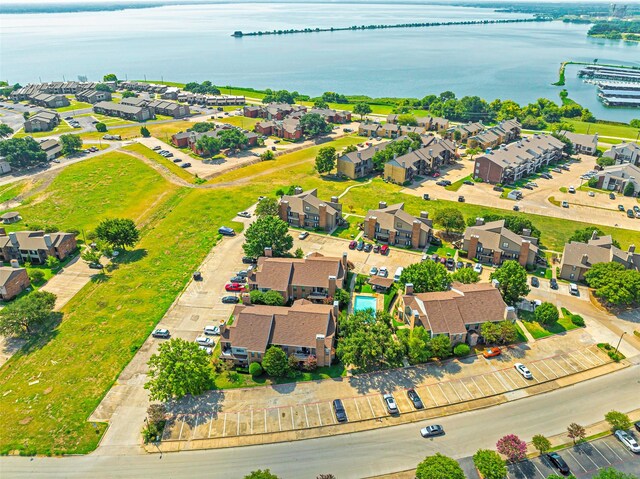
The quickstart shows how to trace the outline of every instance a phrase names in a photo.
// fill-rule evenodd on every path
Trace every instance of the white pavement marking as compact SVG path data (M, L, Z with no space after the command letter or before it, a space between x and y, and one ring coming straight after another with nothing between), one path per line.
M294 421L293 407L291 406L290 408L291 416L292 430L294 430L296 429Z
M451 402L447 396L444 392L440 384L439 383L437 384L442 393L446 400L448 404L451 404Z
M543 365L550 374L553 374L554 378L558 378L559 376L544 360L538 362L539 368Z
M363 419L362 418L361 412L360 412L358 403L357 398L353 398L354 400L355 406L356 404L356 409L358 413L359 419Z
M539 369L536 365L535 363L531 363L532 367L533 367L547 380L549 379L544 372Z
M622 461L623 459L622 457L618 455L616 451L612 448L605 442L602 443L617 457Z
M332 407L329 407L331 415L333 422L333 424L337 424L337 418L335 416L335 412Z
M598 364L593 361L594 360L588 357L581 351L577 351L577 353L581 356L589 363L594 366Z
M589 367L585 367L584 362L579 359L575 359L577 358L571 353L567 353L567 356L571 358L577 362L581 368L585 368L583 370L589 369L587 368Z
M267 412L265 408L264 413L264 417L265 433L269 432L268 431L267 420Z
M557 361L556 362L554 358L549 358L566 374L564 375L568 375L568 373Z
M320 424L321 427L323 424L319 409L319 406L317 402L316 404L317 408L317 412Z
M448 382L449 386L453 389L457 397L459 402L462 402L462 399L460 395L457 391L457 390L454 386L453 382ZM457 381L460 382L460 380Z
M598 364L604 364L605 360L600 356L596 354L590 349L586 349L586 351L590 353L592 355L598 360Z
M253 408L249 411L251 411L251 417L250 430L252 436L253 434Z
M226 427L227 413L224 413L223 431L223 437L226 436Z
M195 436L198 424L198 414L196 414L195 419L195 424L192 435L192 439L196 437Z
M180 429L178 441L179 440L181 439L182 432L184 425L184 420L182 419L180 419L182 422Z
M236 435L239 436L240 430L240 413L238 410L237 417L237 431Z
M471 377L472 381L482 396L482 397L487 396L484 393L484 392L479 386L473 377Z
M282 431L281 417L280 410L278 409L276 409L279 425L279 430Z
M577 460L577 458L570 452L572 451L567 451L571 457L575 460L582 469L584 472L588 472L587 471L581 463L581 462Z
M302 405L304 406L305 417L306 423L307 428L309 428L309 423L308 416L307 412L306 405Z
M463 386L469 395L473 400L474 396L475 395L471 394L471 393L467 387L464 383L464 381L462 379L458 381L463 385Z
M530 461L533 466L543 479L547 478L546 477L540 470L533 461Z
M578 370L566 359L562 356L560 356L559 359L561 359L568 365L576 372L578 372Z
M373 419L374 417L375 419L376 415L374 411L371 403L370 400L369 396L366 396L368 402L371 410L372 416Z
M489 386L493 392L494 394L498 394L497 393L493 387L489 382L484 375L482 377L484 380Z
M514 386L512 387L507 387L507 389L508 391L513 389L514 388L518 388L518 386L508 373L508 371L504 371L504 373L504 377ZM503 374L502 374L498 372L495 374L500 374L501 378L503 375ZM517 372L518 376L520 375Z
M214 414L213 412L209 421L209 427L208 438L212 437L211 436L211 431L214 418Z
M589 455L585 453L584 456L588 458L590 462L592 462L595 467L599 469L599 466L593 461Z
M432 399L436 406L440 406L439 405L432 393L429 386L426 387L426 388L430 395Z
M386 404L382 397L383 396L378 396L380 400L383 407L383 411L387 409ZM396 405L397 407L397 402Z
M592 448L600 454L606 462L610 465L612 464L599 450L596 446L595 444L591 444Z

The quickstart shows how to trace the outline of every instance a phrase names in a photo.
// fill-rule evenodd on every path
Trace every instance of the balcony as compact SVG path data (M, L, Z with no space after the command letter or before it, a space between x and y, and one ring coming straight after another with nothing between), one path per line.
M325 299L328 297L328 293L324 291L313 291L308 295L308 299L312 299L321 300Z

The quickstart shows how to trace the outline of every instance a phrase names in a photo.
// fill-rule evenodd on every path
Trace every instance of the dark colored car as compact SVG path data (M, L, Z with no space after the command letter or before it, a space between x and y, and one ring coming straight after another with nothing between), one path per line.
M235 231L231 228L224 226L223 226L218 229L218 233L227 236L235 236Z
M170 334L169 330L165 329L157 329L153 331L152 336L155 338L169 338Z
M556 279L554 278L553 277L550 281L550 285L551 289L557 290L558 288L558 284Z
M447 187L447 184L445 180L441 180L437 182L436 181L436 185L445 187L446 185Z
M616 198L614 193L610 193L609 196L610 199L614 200Z
M242 259L242 263L245 264L256 264L257 262L258 261L254 258L246 256L245 255Z
M464 264L460 261L459 260L456 264L456 269L462 269L464 266Z
M453 270L455 265L455 261L451 258L447 258L446 263L445 262L447 269L452 270Z
M339 423L340 422L347 422L348 420L347 415L341 400L337 399L333 401L333 406L336 417Z
M544 455L549 461L557 470L563 474L569 474L570 472L569 466L567 464L559 454L554 452Z
M189 162L187 162L180 165L182 168L187 168L191 167L191 163Z
M434 246L442 246L442 240L439 238L435 236L432 236L430 240L430 244Z
M235 276L230 279L231 284L232 283L246 283L246 277L244 276Z
M229 304L235 304L238 302L238 298L235 296L226 296L222 297L222 303Z
M476 184L472 181L470 180L467 180L463 181L463 184L473 186Z
M349 243L349 249L353 249L352 250L356 248L357 242L354 240Z
M634 423L634 426L636 430L640 432L640 421L638 421Z
M531 279L531 286L535 287L539 287L539 281L537 277L533 276Z
M465 197L461 195L461 196L458 197L458 202L465 202Z
M494 186L493 189L495 191L502 192L505 190L502 187L498 186Z
M201 281L202 280L202 276L201 272L198 271L193 273L193 279L197 281Z
M373 250L373 245L369 243L365 243L364 247L364 251L367 252L371 252L372 248Z
M93 262L91 263L89 263L89 268L92 269L96 269L100 270L104 268L104 267L101 263Z
M364 242L361 240L357 242L356 250L361 251L364 249Z
M379 245L375 245L373 248L373 252L375 253L379 253L381 248L381 246Z
M438 255L437 254L433 254L431 258L434 262L438 262L440 259Z
M423 403L422 403L421 399L414 389L411 389L407 390L407 395L410 400L413 404L416 409L423 409L424 407Z

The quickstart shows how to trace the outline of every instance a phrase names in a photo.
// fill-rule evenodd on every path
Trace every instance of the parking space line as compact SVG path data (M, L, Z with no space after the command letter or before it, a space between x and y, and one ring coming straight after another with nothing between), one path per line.
M264 413L264 417L265 433L269 432L268 431L267 418L267 411L265 408Z
M467 387L464 383L462 379L458 381L463 385L463 386L471 398L473 399L475 396L472 394L471 393Z
M380 400L383 407L383 411L387 410L386 404L382 397L383 396L378 396ZM396 405L397 407L397 402Z
M494 374L502 384L504 387L506 392L513 390L513 381L508 378L508 376L505 372L505 376L509 379L510 384L507 383L504 379L502 374L498 371L497 370Z
M540 470L533 461L528 461L533 465L536 470L540 475L543 479L547 478L546 477Z
M541 371L535 364L536 363L531 363L531 366L535 368L540 374L542 374L546 380L550 380L549 379L544 372Z
M581 462L577 460L575 456L573 455L571 451L567 451L571 457L575 460L582 469L584 472L588 472L587 471L581 463Z
M368 402L371 410L372 416L374 419L376 416L376 415L371 404L369 396L366 396Z
M282 431L281 416L279 409L276 410L279 424L279 430Z
M337 419L335 415L335 411L334 411L333 407L329 406L330 412L333 422L333 424L337 424Z
M482 377L487 384L493 392L494 394L498 394L497 393L489 381L486 379L485 375L482 375Z
M290 408L291 414L292 430L296 430L294 420L293 408L291 405Z
M567 356L577 362L580 367L585 369L581 369L584 370L585 370L589 368L588 366L583 363L585 362L578 359L570 352L569 353L568 351Z
M226 429L227 413L224 413L223 431L223 437L226 436Z
M441 391L443 395L447 401L448 404L451 404L451 402L447 396L444 392L442 388L439 383L437 384Z
M191 439L195 438L196 430L197 430L199 414L196 414L195 417L195 424L192 435Z
M178 440L181 440L182 433L185 421L183 420L185 419L181 419L181 425L180 429L179 436Z
M518 386L517 384L511 377L508 373L508 371L506 371L505 370L504 375L513 386L513 387L518 388ZM522 377L519 373L515 373L519 376L517 377ZM507 388L508 390L512 390L514 388Z
M599 469L599 467L591 458L588 454L584 453L584 456L588 458L590 462L592 462L595 467Z
M594 443L594 444L591 444L592 448L598 452L609 465L613 464L601 453Z
M305 414L306 425L308 429L309 427L309 423L308 416L307 412L306 405L303 405Z
M252 436L253 434L253 408L249 411L251 411L251 418L250 429Z
M237 431L236 435L239 436L240 428L240 413L238 410L237 417Z
M557 366L566 374L564 375L568 375L569 374L557 361L556 362L554 358L550 358L556 365Z
M567 364L576 372L578 372L578 371L573 364L570 363L565 357L561 356L559 356L559 359L561 359Z
M461 402L462 402L462 398L457 391L457 390L454 385L454 383L453 381L448 383L449 385L452 389L458 398L458 401ZM459 380L458 381L459 383Z
M209 421L209 427L208 438L212 437L211 436L211 431L213 422L214 414L213 412L212 414Z
M598 360L598 364L604 364L605 362L605 360L600 356L594 353L591 349L587 348L586 351L590 353L592 355Z
M432 399L436 406L440 406L439 405L431 391L429 386L426 387L426 388L430 395Z
M584 354L581 351L577 350L579 351L575 351L592 365L596 366L598 364L593 361L593 360L589 358Z
M323 424L319 409L319 406L317 402L316 404L318 417L319 419L320 426L323 426Z
M363 419L362 418L361 412L360 412L358 403L357 398L355 398L353 399L356 406L356 409L358 413L359 419Z
M561 376L555 372L553 368L552 368L543 360L538 362L539 366L537 366L539 370L540 368L540 371L543 364L544 366L550 374L553 374L554 378L557 378Z
M622 461L624 459L618 455L614 449L610 447L607 443L603 441L603 444L617 457Z

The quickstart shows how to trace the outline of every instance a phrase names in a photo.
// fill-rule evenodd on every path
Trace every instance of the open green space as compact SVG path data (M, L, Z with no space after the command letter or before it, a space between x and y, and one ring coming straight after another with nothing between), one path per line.
M216 120L217 122L222 123L228 124L242 128L247 130L252 131L257 123L264 120L260 118L252 118L241 116L231 116L229 117L225 117L221 119Z
M330 366L317 368L314 372L308 372L300 371L295 377L291 378L286 377L280 378L272 378L264 374L258 377L253 377L247 373L241 373L233 371L226 372L216 375L214 382L216 389L228 389L252 387L299 382L314 381L333 378L345 377L347 372L345 368L342 364L338 363Z
M552 324L542 324L535 320L534 313L526 311L519 311L518 314L528 332L536 339L540 339L546 337L556 334L561 334L579 327L572 322L569 312L563 309L561 316L558 321Z
M68 106L58 108L55 110L59 113L69 112L69 111L85 109L94 107L93 106L93 105L89 103L81 102L74 99L69 99L70 103Z
M140 154L152 160L165 167L175 175L191 183L195 182L196 177L184 168L181 168L179 165L157 153L144 145L137 143L123 147L123 149Z
M64 134L65 133L70 133L76 131L73 127L66 123L63 119L53 130L48 131L32 132L28 133L21 129L14 134L14 138L19 138L29 136L36 138L48 137L48 136Z
M610 137L625 138L635 140L640 130L627 125L622 125L599 123L590 123L572 119L562 119L573 126L576 133L585 133L594 134L597 132L599 136Z
M109 127L117 126L130 125L136 123L134 122L117 117L109 116L91 112L93 113L88 113L77 115L75 117L91 117Z
M23 193L27 185L25 181L18 181L20 182L11 183L7 185L0 186L0 204L14 199L14 198Z
M357 225L362 222L363 218L351 216L346 219L348 225L339 227L330 235L336 237L346 239L353 239L359 234L360 230Z

